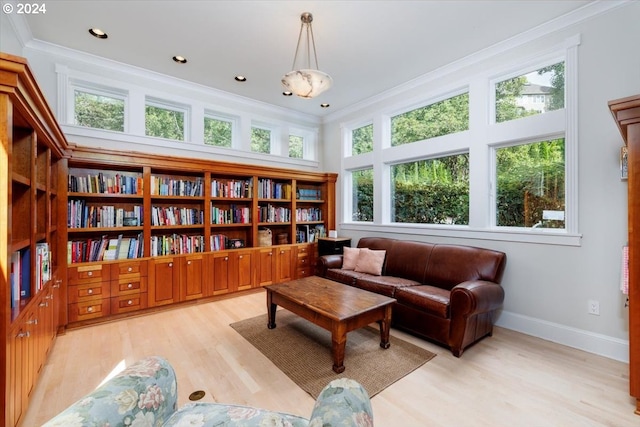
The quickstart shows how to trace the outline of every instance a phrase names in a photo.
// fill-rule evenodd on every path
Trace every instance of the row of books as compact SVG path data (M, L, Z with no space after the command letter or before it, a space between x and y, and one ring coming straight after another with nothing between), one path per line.
M291 209L284 207L277 206L269 204L266 206L258 206L259 222L291 222Z
M32 295L31 268L32 260L31 248L26 248L22 250L13 252L10 261L10 293L11 309L19 306L20 300L29 299ZM36 294L43 288L45 283L51 279L51 254L48 243L43 242L36 244L34 259L34 273L35 273L33 290Z
M322 221L322 212L320 208L296 208L296 221L302 222L313 221Z
M115 238L111 238L104 236L98 239L87 238L89 239L68 241L67 246L67 260L68 264L76 263L139 258L143 256L143 241L142 232L135 237L124 237L122 234Z
M223 250L227 248L227 236L222 234L215 234L210 236L210 250L213 251L218 251Z
M315 242L318 238L322 237L326 237L326 231L323 225L310 226L308 225L302 225L297 227L296 232L296 243L311 243Z
M201 209L178 207L163 207L153 206L152 211L151 222L153 226L182 225L188 225L203 224L203 217L204 213Z
M205 249L204 242L204 236L200 235L183 235L174 233L170 235L156 236L151 236L151 256L157 256L179 254L185 254L203 252Z
M174 179L169 177L151 176L151 195L172 196L204 196L204 187L202 178L198 178L194 180L188 180Z
M211 196L214 197L241 198L252 198L252 179L247 179L245 180L212 180L211 185Z
M124 194L143 195L143 180L141 176L132 175L114 174L108 174L101 172L95 175L88 174L84 176L70 174L68 178L68 192L111 194Z
M280 199L291 200L291 184L278 182L270 179L260 179L258 189L258 197L265 199Z
M112 205L87 205L86 200L68 200L68 207L67 211L68 219L68 228L83 228L106 227L121 227L127 225L135 225L139 226L143 224L143 205L132 205L132 210L127 211L122 208L117 208Z
M211 224L247 224L251 222L250 215L251 209L248 207L230 205L229 209L223 209L213 206L211 210Z

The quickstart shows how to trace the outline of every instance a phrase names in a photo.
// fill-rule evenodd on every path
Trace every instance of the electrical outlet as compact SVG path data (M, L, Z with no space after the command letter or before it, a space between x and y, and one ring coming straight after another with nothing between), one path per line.
M588 300L588 305L587 309L589 314L596 315L600 315L599 305L599 301L595 300Z

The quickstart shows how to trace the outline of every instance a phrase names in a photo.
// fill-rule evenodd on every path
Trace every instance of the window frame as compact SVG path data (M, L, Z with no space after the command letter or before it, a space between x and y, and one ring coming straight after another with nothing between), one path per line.
M205 120L208 119L231 123L231 146L229 147L216 145L212 144L208 144L204 139L204 135L203 136L203 144L207 147L212 147L224 149L237 148L238 144L239 124L239 118L237 117L225 115L205 109L202 123L203 125L203 134L204 134L205 124Z
M145 96L144 109L144 128L145 136L151 138L157 138L169 141L173 141L183 143L189 142L191 139L190 125L191 121L191 110L190 106L150 96ZM148 135L146 125L146 107L149 106L160 109L177 112L181 112L184 114L183 119L183 140L174 139L158 136Z
M84 81L70 78L68 88L68 99L66 111L66 122L70 125L81 128L103 132L115 132L122 134L129 132L129 113L130 103L128 91ZM116 99L121 99L124 103L124 117L123 130L121 131L84 126L75 123L76 103L76 91L98 96L103 96Z

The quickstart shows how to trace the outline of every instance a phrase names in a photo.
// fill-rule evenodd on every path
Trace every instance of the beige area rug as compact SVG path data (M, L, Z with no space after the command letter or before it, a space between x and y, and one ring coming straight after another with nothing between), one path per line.
M344 361L345 371L338 375L332 370L333 360L331 354L331 333L309 322L286 310L279 309L276 316L276 329L267 329L267 315L262 315L229 325L260 351L291 379L315 399L324 387L333 379L344 377L354 379L363 385L371 397L432 359L435 354L396 337L390 336L390 347L386 350L381 348L379 328L368 327L353 331L348 333Z

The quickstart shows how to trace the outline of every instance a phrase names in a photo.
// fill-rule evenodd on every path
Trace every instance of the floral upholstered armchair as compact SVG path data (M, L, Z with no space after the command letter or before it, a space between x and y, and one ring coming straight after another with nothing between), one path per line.
M351 379L340 379L330 382L319 395L309 419L289 414L245 406L214 403L192 403L177 409L177 384L174 370L166 360L156 355L138 361L110 380L66 409L46 423L43 427L79 427L98 426L121 427L182 427L245 426L320 427L343 426L373 426L373 416L368 394L360 384Z

